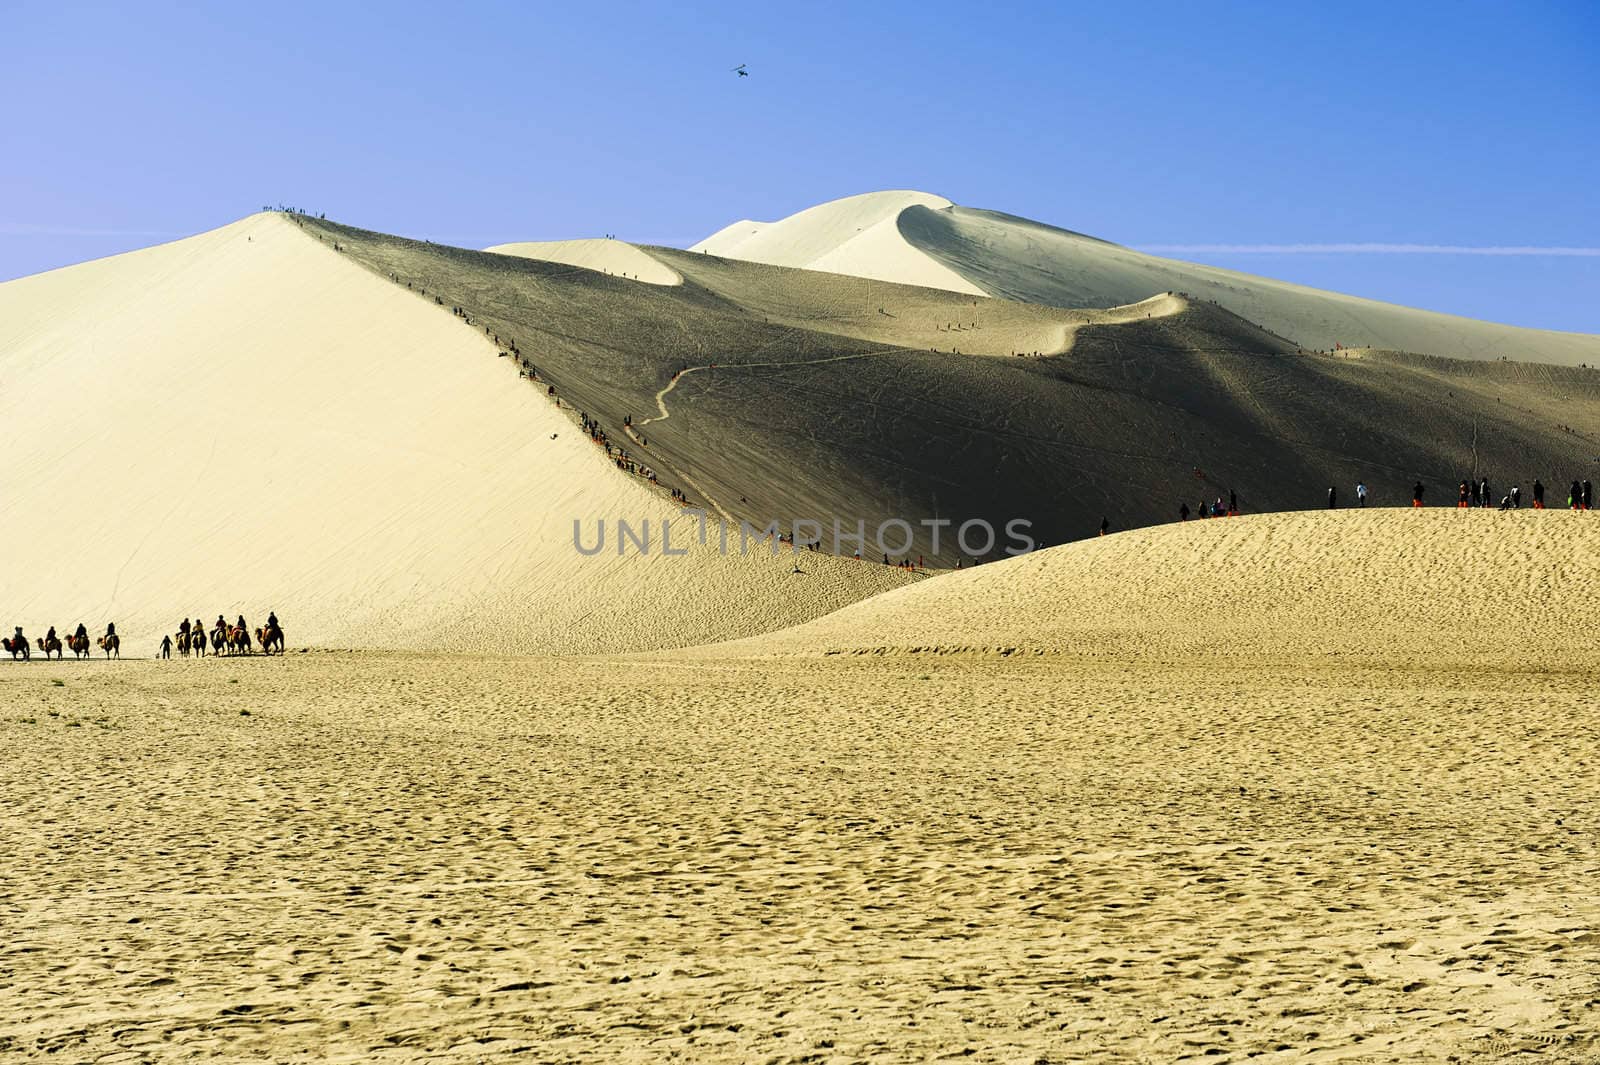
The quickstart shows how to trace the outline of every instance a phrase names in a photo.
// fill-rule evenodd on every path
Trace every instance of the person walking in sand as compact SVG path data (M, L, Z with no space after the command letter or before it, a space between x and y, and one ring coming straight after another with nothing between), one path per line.
M1587 478L1581 482L1581 497L1582 509L1586 511L1591 510L1592 500L1592 488L1591 483Z
M1227 517L1237 516L1239 512L1236 491L1230 488Z
M1330 486L1327 497L1329 509L1336 509L1337 505L1336 486Z
M1358 481L1355 487L1355 492L1359 508L1364 508L1366 505L1368 490L1363 482Z
M1190 515L1190 511L1186 503L1187 502L1181 502L1179 512L1180 522L1187 521Z
M1099 535L1103 536L1107 535L1110 526L1108 517L1103 517L1099 529Z
M1520 509L1520 485L1513 485L1509 492L1509 496L1511 503L1513 509Z
M1492 494L1489 483L1486 477L1481 480L1480 489L1481 506L1486 509L1492 506Z
M1533 509L1537 510L1541 510L1545 509L1545 487L1540 480L1536 478L1532 486Z
M1569 507L1574 510L1582 509L1582 489L1579 481L1575 480L1570 484L1568 503Z
M1423 484L1420 480L1414 485L1413 492L1413 499L1412 506L1415 508L1422 508L1425 489Z
M160 652L161 659L170 659L173 641L170 635L164 635L161 645Z

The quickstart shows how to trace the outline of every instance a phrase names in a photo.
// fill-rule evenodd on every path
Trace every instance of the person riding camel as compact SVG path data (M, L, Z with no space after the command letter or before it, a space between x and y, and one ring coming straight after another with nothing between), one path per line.
M244 617L241 612L238 618L236 628L243 633L249 631Z
M191 622L185 617L180 625L178 630L181 635L187 637L191 630Z
M81 622L76 629L74 636L75 641L87 640L87 633L85 624Z
M269 633L279 629L279 622L275 615L275 611L269 611L266 628Z
M114 622L108 622L107 629L106 628L105 638L108 639L116 635Z

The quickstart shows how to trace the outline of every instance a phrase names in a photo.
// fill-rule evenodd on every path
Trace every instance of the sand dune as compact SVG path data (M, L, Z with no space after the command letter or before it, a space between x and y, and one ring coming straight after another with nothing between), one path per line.
M549 264L445 247L309 219L304 224L382 277L441 293L502 336L513 337L537 370L619 439L629 417L647 434L652 461L723 512L758 522L804 518L874 529L885 520L1031 520L1037 541L1053 545L1093 534L1103 515L1117 528L1174 520L1181 500L1192 507L1235 491L1247 512L1320 506L1328 485L1370 484L1374 503L1403 504L1416 477L1438 485L1481 472L1495 480L1569 477L1600 454L1600 370L1400 357L1300 354L1292 344L1214 305L1167 296L1109 311L1069 310L656 248L649 251L684 277L683 286L648 286ZM921 531L906 553L953 566L961 554L948 536L937 550ZM1013 357L1037 351L1060 357Z
M1568 365L1600 365L1600 337L1514 327L1399 306L1147 254L1078 233L1002 213L957 206L941 197L916 192L884 192L832 201L769 224L736 223L695 246L695 250L752 261L830 271L1070 308L1102 308L1135 303L1158 293L1177 290L1215 303L1305 348L1377 347L1474 360L1507 359Z
M913 191L886 191L849 197L818 205L776 222L763 223L744 221L732 224L691 247L689 251L768 264L851 275L980 295L987 292L907 242L899 228L900 213L912 207L947 209L953 205L942 197ZM1102 304L1108 306L1135 300Z
M488 252L570 265L644 283L659 285L677 285L682 283L681 275L635 245L611 239L582 239L578 240L506 243L489 247Z
M572 547L573 520L659 523L679 511L663 493L620 471L482 336L433 300L376 277L279 216L265 214L183 241L0 285L0 450L0 510L8 541L30 559L0 575L2 622L29 630L116 621L128 652L146 654L185 617L244 614L254 624L275 608L297 645L432 647L484 651L596 650L683 644L790 624L906 579L896 571L818 558L802 587L791 580L792 563L762 555L726 558L696 544L690 558L582 557Z
M863 602L806 625L706 653L934 656L944 654L1110 658L1125 662L1208 661L1220 664L1329 664L1389 668L1559 672L1591 669L1600 656L1600 514L1593 512L1435 508L1371 509L1257 515L1135 530L948 575Z

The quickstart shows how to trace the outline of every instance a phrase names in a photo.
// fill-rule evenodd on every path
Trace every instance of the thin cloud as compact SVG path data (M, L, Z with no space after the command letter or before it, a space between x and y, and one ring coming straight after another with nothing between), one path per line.
M1600 247L1540 246L1476 246L1394 243L1307 243L1285 244L1173 244L1137 245L1140 251L1167 254L1251 254L1274 255L1319 254L1416 255L1585 257L1600 257Z
M89 228L43 224L0 222L0 236L56 236L79 237L167 237L184 235L174 231L102 228Z

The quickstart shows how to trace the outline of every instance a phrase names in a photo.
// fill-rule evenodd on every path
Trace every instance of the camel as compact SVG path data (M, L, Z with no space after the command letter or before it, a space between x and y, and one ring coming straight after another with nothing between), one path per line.
M89 657L90 651L90 644L87 636L80 637L74 636L68 636L65 642L67 647L73 650L76 658L85 658Z
M42 637L36 638L36 645L44 654L48 662L51 651L54 651L58 661L62 658L63 646L60 638L52 636L48 638Z
M114 656L120 659L120 637L114 634L98 638L97 644L104 650L106 658L110 658Z
M256 639L261 646L263 654L271 654L275 646L279 655L283 654L285 650L285 639L281 627L274 626L270 628L257 628L256 633Z
M25 637L17 638L0 638L0 644L12 654L14 660L31 660L31 651Z
M220 625L211 632L211 641L212 651L214 655L220 655L223 653L225 644L227 639L224 628Z
M250 634L247 629L235 626L230 626L228 632L228 640L232 653L249 654L253 653L253 646Z

